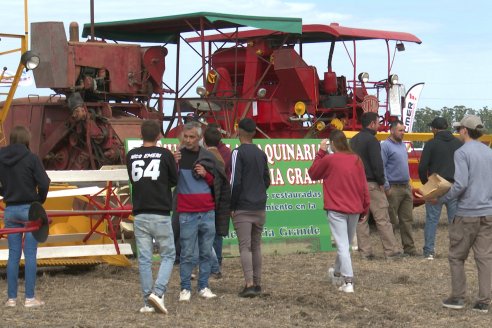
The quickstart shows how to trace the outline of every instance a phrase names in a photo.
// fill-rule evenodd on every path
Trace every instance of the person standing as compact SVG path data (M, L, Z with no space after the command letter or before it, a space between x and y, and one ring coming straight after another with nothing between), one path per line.
M261 294L262 257L261 252L261 238L266 218L266 206L267 196L266 191L270 185L270 177L266 154L251 142L256 132L256 124L251 118L244 118L238 123L240 146L232 151L231 168L231 184L232 188L231 199L231 207L233 224L238 237L240 257L245 282L245 286L238 296L243 297L254 297Z
M417 254L414 242L412 229L413 219L413 198L410 183L410 177L408 163L408 154L406 146L403 142L405 127L402 121L397 120L390 123L390 137L381 144L381 151L386 179L385 188L389 204L389 213L393 227L399 226L404 254L410 256L416 256Z
M132 188L132 197L134 221L134 231L138 253L138 260L140 280L144 302L144 306L140 309L140 313L156 312L167 314L164 298L172 271L175 255L174 239L170 214L172 207L172 195L171 188L177 184L177 171L172 152L156 145L160 135L160 124L154 120L144 120L141 125L141 134L143 141L143 145L128 152L126 158L127 168ZM154 241L158 244L161 262L154 285L152 273L152 260L154 245Z
M353 280L354 276L350 254L350 248L356 229L359 218L366 215L369 209L370 199L363 163L359 156L353 153L348 146L347 140L343 132L339 130L333 130L330 134L330 147L334 154L327 154L327 138L321 141L320 148L308 172L312 180L323 180L324 208L327 212L328 221L337 246L337 254L334 266L328 269L329 276L333 284L343 283L338 290L348 293L354 293Z
M229 147L225 144L222 141L222 135L221 130L219 125L215 123L209 123L207 130L211 129L211 131L217 130L216 131L218 132L213 132L214 136L215 136L214 139L219 141L212 141L216 145L212 145L212 147L216 147L222 158L224 162L225 171L228 178L230 181L231 169L231 151Z
M178 301L191 301L191 276L195 261L195 248L198 247L199 261L198 293L200 297L207 299L217 297L208 287L208 282L210 274L213 243L215 236L216 221L229 219L230 210L229 206L230 198L230 189L223 167L217 164L217 159L211 152L200 146L200 141L202 137L202 129L200 124L196 122L188 122L183 127L181 148L174 153L174 157L179 169L177 189L177 212L179 213L181 253L180 264L181 291Z
M440 176L450 182L454 182L454 162L453 157L456 150L462 146L462 142L458 139L448 130L448 123L444 117L435 117L432 122L428 124L431 128L434 135L433 139L425 143L420 160L418 171L420 180L424 185L428 180L428 176L435 173L439 174ZM425 259L433 260L435 255L435 241L437 225L440 218L443 205L446 205L448 222L451 222L455 215L456 209L456 199L452 199L444 204L432 204L431 202L425 202L426 218L424 229L424 241L423 254Z
M370 210L376 224L383 247L385 255L387 259L399 259L402 255L402 251L394 235L388 211L388 201L384 191L384 184L385 180L383 163L381 155L381 147L379 142L375 136L379 127L379 117L377 113L371 112L367 112L361 115L362 130L351 139L350 145L354 152L358 154L363 161L370 197ZM370 230L367 220L361 220L357 226L356 232L359 251L364 259L373 260L374 256L372 249L370 237Z
M225 144L221 142L222 136L217 127L209 125L204 133L204 142L207 149L214 154L217 159L217 164L224 167L228 182L230 179L230 167L227 169L225 162L230 163L231 151ZM216 220L216 232L213 245L215 256L212 256L212 260L211 275L218 279L222 278L222 251L223 237L228 235L229 229L229 220L228 216L226 220ZM219 147L223 147L220 150ZM221 226L217 225L221 223ZM226 213L227 217L228 213Z
M450 190L439 199L439 203L444 203L457 198L457 207L456 214L449 226L449 248L448 257L451 275L451 296L443 301L442 305L447 308L458 309L463 309L466 295L466 277L464 263L472 248L478 272L478 299L472 309L484 313L488 312L491 296L492 256L492 149L477 140L483 135L484 126L480 118L474 115L467 115L458 123L452 125L458 130L460 140L464 142L463 146L456 150L454 156L455 171L454 176L454 182Z
M19 228L24 227L28 220L30 204L34 202L44 203L49 189L50 180L39 158L28 149L32 134L25 126L15 126L12 130L9 137L9 145L4 148L0 149L0 193L6 205L4 213L5 228ZM37 247L38 243L31 232L7 234L9 252L7 264L7 289L8 299L5 304L8 307L15 307L17 302L19 264L22 252L24 250L25 262L25 299L24 306L29 308L43 306L45 302L35 298L35 290L37 267Z

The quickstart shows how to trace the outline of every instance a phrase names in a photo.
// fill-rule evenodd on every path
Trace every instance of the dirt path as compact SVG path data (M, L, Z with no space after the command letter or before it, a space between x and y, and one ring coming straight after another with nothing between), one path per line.
M238 258L224 258L223 270L224 279L210 281L211 288L219 297L213 300L200 300L194 290L189 305L177 302L179 291L179 268L175 266L166 300L169 316L136 313L142 304L136 262L132 268L101 266L90 269L43 269L38 279L38 293L47 303L43 309L7 308L0 306L0 327L255 327L489 327L492 314L478 314L470 310L470 303L463 311L449 310L441 307L441 300L448 295L450 282L447 258L447 229L443 218L439 227L436 251L439 255L433 262L421 258L411 258L395 262L383 260L380 243L375 234L373 241L379 259L372 261L363 261L355 254L353 259L356 278L355 293L351 295L341 294L328 282L326 274L328 266L334 259L334 253L300 254L276 256L272 255L264 257L264 297L252 299L242 299L236 296L242 285L242 274ZM469 286L469 303L473 301L477 291L476 270L471 256L466 267ZM418 248L423 246L423 209L416 209L415 235ZM5 269L0 269L0 295L4 301L6 293ZM19 295L23 295L24 286L20 286Z

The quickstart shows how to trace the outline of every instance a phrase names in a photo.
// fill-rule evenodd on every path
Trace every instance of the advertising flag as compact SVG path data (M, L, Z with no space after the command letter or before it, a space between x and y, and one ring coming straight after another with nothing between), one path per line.
M405 106L403 110L403 118L402 120L406 128L406 132L412 132L413 125L415 116L415 112L417 108L419 98L424 85L423 81L422 83L418 83L412 86L408 91L405 98Z

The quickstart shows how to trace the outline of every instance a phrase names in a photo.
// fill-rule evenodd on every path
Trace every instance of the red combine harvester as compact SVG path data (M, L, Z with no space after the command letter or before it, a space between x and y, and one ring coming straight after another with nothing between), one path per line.
M48 97L32 97L14 100L3 122L4 134L8 136L11 126L21 124L29 127L33 135L30 149L42 157L46 170L70 170L97 169L104 165L124 164L124 139L140 137L140 120L149 118L172 122L180 118L176 111L166 116L164 110L164 93L174 94L171 99L179 99L181 91L177 84L176 91L166 87L163 81L167 51L166 46L176 44L179 50L182 33L193 32L197 35L204 35L204 30L222 28L238 28L246 25L261 28L277 27L282 32L300 32L302 20L295 18L256 17L206 13L193 14L89 25L84 29L83 36L92 35L86 42L80 42L76 23L70 25L70 41L66 39L63 22L44 22L31 24L31 49L39 55L40 64L33 72L37 88L51 88L55 93ZM165 43L157 46L142 46L137 44L109 43L109 39L116 41Z
M51 88L55 93L49 97L32 97L15 100L4 124L5 135L14 123L28 125L33 133L32 150L40 155L47 170L96 169L104 165L124 164L124 139L138 136L141 119L152 118L163 121L165 137L176 137L186 115L206 124L218 122L226 137L235 137L237 122L244 117L252 117L258 123L258 138L299 138L326 137L333 128L344 130L349 134L360 129L360 115L365 111L379 112L381 119L381 131L385 131L390 121L402 115L404 88L392 70L395 55L405 47L404 43L421 43L420 39L408 33L351 28L338 25L303 25L298 18L262 17L207 13L181 15L84 25L82 36L90 38L85 42L79 42L77 25L70 25L70 41L66 40L63 23L32 23L32 50L39 54L41 61L34 74L37 87ZM382 41L385 55L382 61L386 68L378 79L370 79L368 73L359 71L357 51L360 42ZM327 70L321 74L302 57L305 44L321 44L326 54ZM334 55L340 47L352 68L344 75L335 73ZM200 59L184 62L182 45L189 47ZM176 67L173 74L164 73L171 54L175 54ZM145 46L120 42L149 42L160 45ZM411 154L413 164L417 163L418 154ZM172 107L163 106L166 100L173 101ZM245 26L256 28L252 30L239 30ZM191 77L182 83L185 74ZM416 168L411 164L412 174Z
M129 27L124 23L112 23L97 25L98 33L105 34L104 27L109 26L109 35L116 30L117 38L105 37L96 40L95 31L87 42L79 42L76 23L70 25L70 38L68 42L62 23L45 22L32 24L31 51L28 51L27 16L25 20L25 33L16 35L1 33L2 38L13 38L21 40L21 46L17 49L0 52L1 56L18 50L22 55L16 74L6 79L5 68L0 80L10 82L6 100L0 103L0 145L6 145L12 127L19 124L29 127L32 133L30 149L41 157L52 181L45 208L50 221L49 234L38 250L38 265L90 265L104 262L117 265L130 265L125 255L133 254L130 244L119 240L118 231L121 219L127 219L131 211L127 186L128 180L126 169L117 166L124 163L124 143L126 138L139 138L141 119L175 120L174 114L165 116L163 103L166 93L172 94L174 101L182 92L177 82L176 92L163 83L167 46L179 45L182 40L181 33L192 32L202 36L207 29L226 28L238 28L246 25L261 28L273 27L284 32L301 32L301 20L296 18L255 17L205 13L199 13L132 21ZM22 99L12 99L24 68L33 70L37 87L51 88L55 93L46 97L32 96ZM0 266L4 265L8 255L4 238L9 233L48 230L37 218L21 229L14 230L3 227L3 204L0 198ZM106 39L122 39L131 42L151 42L160 44L146 47L137 44L109 43Z
M421 43L420 39L407 33L351 28L341 26L337 24L318 25L303 25L301 34L289 34L266 30L257 30L208 36L202 39L196 37L187 40L191 42L209 41L209 49L217 49L210 57L207 78L203 88L199 87L197 91L202 97L198 100L188 102L194 105L197 115L209 122L218 121L228 134L234 135L237 122L245 116L255 119L262 135L267 138L302 138L316 136L326 136L332 128L351 131L361 130L360 117L363 112L368 111L378 112L381 116L381 131L387 130L389 122L402 114L402 99L405 95L403 85L399 83L398 76L391 72L394 57L397 51L405 50L403 42ZM381 80L370 81L368 72L359 72L357 65L357 43L368 40L381 40L385 41L387 68ZM327 71L320 76L315 67L308 64L303 58L303 45L313 43L330 45L327 53ZM346 75L337 75L332 66L336 47L344 47L353 69ZM232 42L232 47L223 47Z
M176 137L184 116L191 115L203 123L218 123L228 136L235 136L237 122L243 117L251 117L257 121L260 138L300 138L325 136L334 128L350 131L360 130L360 114L365 111L377 111L381 116L381 130L386 130L388 122L402 112L403 87L391 70L396 52L404 48L403 42L421 43L418 38L407 33L350 28L337 25L300 25L300 19L244 16L207 13L192 14L84 25L83 36L91 36L87 42L79 42L77 27L72 23L70 27L70 40L66 41L63 23L32 23L32 50L39 54L41 61L34 74L37 87L50 88L56 93L48 97L33 97L15 100L3 126L7 134L12 124L25 124L31 128L34 139L32 150L40 155L47 169L61 170L74 169L96 169L104 165L122 164L124 160L124 139L130 137L139 137L139 126L141 119L152 118L165 121L165 136ZM357 71L357 44L369 40L382 40L385 44L385 63L387 67L381 79L369 80L368 73ZM303 58L303 44L328 44L326 73L318 74L316 67L307 64ZM183 74L180 69L181 42L189 45L201 58L191 78L184 83L179 83ZM352 70L345 75L337 74L332 66L335 47L343 47L352 65ZM176 74L164 74L167 48L176 47ZM151 42L165 44L145 47L135 44L110 43L105 40L121 42ZM175 101L172 110L164 107L164 99ZM215 31L226 28L230 30L214 35L205 35L206 31ZM167 80L174 78L175 88L163 82L163 74ZM246 25L260 29L239 31L239 27ZM191 32L198 36L185 38ZM196 89L199 95L189 95Z
M40 156L53 181L62 184L51 188L52 194L46 203L47 215L54 220L50 225L50 235L38 254L49 263L97 263L104 261L128 265L125 255L131 253L130 245L118 243L113 224L130 215L131 205L125 204L129 193L123 192L127 179L126 170L95 171L103 166L124 164L124 143L126 138L139 138L141 119L157 119L163 122L165 137L176 137L186 116L190 116L203 124L218 123L226 137L235 137L238 120L249 116L257 121L260 138L298 138L325 137L334 127L354 134L360 127L359 116L366 110L380 113L383 131L390 120L402 114L402 86L391 72L394 56L403 46L403 42L421 43L415 36L405 33L346 28L338 25L302 25L300 18L261 17L208 13L191 14L84 25L82 36L89 40L80 42L77 24L71 24L68 41L62 23L44 22L31 24L31 51L37 55L39 65L33 70L36 87L53 89L53 95L44 97L35 96L11 101L16 88L11 88L6 102L1 103L0 125L3 145L12 127L20 124L29 127L32 133L31 150ZM358 71L356 52L358 41L383 40L387 55L382 79L370 80L367 73ZM303 59L303 47L305 43L327 44L327 71L321 74ZM347 75L336 74L333 66L335 50L340 45L353 67ZM198 55L199 61L185 61L183 45ZM172 53L176 56L176 67L172 74L164 71ZM27 31L21 38L23 56L27 51ZM29 66L23 60L13 81L18 82L22 69ZM25 229L40 229L38 221ZM5 257L5 249L0 249L0 260ZM172 107L163 106L168 101L174 102ZM253 27L255 30L239 30L244 27ZM139 45L145 42L152 43L148 46ZM182 84L185 75L191 76ZM1 235L13 232L2 230ZM193 71L193 62L199 63Z

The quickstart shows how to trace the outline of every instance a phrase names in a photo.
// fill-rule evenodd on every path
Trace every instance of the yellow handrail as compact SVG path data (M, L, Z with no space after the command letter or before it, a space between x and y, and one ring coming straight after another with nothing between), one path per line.
M12 80L5 102L4 102L0 112L0 145L5 145L6 140L3 125L5 120L7 116L16 91L24 66L21 62L19 57L19 63L15 74ZM9 38L20 39L20 48L10 49L6 51L0 52L0 55L10 54L19 51L21 55L28 50L28 0L24 0L24 35L16 34L10 34L0 33L0 37Z

